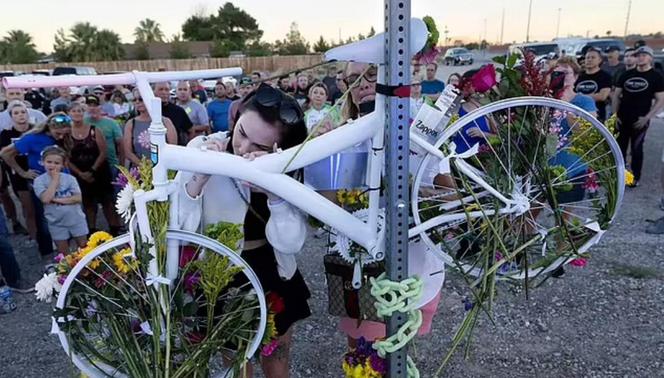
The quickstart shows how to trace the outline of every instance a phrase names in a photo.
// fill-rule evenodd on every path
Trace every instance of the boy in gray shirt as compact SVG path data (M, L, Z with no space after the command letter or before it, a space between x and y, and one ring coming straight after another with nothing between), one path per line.
M44 204L44 213L48 223L49 231L56 245L59 252L65 255L69 253L69 241L72 237L80 248L86 247L88 230L86 219L81 207L82 198L80 188L76 180L72 175L62 172L66 156L65 150L57 146L51 146L44 149L42 153L42 163L47 172L34 179L33 188L36 195Z

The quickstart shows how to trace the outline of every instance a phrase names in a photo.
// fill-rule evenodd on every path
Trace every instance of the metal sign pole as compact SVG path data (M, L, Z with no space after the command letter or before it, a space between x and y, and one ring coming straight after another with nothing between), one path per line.
M408 167L409 157L409 98L388 97L385 103L386 108L385 133L387 198L386 215L386 268L390 280L398 282L408 278L409 171ZM410 63L410 22L411 8L410 0L385 0L385 83L389 86L409 85L411 80ZM388 355L388 378L407 377L407 346ZM387 335L395 334L407 319L407 314L395 312L387 322Z

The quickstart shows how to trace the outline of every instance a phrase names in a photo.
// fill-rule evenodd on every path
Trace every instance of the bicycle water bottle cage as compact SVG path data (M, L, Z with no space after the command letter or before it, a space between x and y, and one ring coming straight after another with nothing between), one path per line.
M325 61L348 61L379 64L385 64L385 37L383 32L372 37L328 50L325 54ZM424 47L428 37L428 31L424 22L420 19L412 18L410 22L410 51L408 64L410 64L410 58L418 52Z

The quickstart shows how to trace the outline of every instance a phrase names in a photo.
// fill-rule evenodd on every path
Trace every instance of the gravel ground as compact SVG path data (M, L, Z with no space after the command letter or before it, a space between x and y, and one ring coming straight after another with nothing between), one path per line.
M495 308L495 326L483 316L467 360L459 352L441 375L448 377L662 377L664 373L664 248L662 237L644 234L645 219L654 219L663 215L656 205L660 195L659 176L659 160L664 142L664 123L660 120L652 125L646 145L646 159L644 180L639 188L628 190L615 226L592 251L592 258L586 268L569 267L563 279L549 280L543 287L531 292L528 300L519 288L501 285ZM38 303L31 295L16 295L19 310L0 317L0 377L12 378L71 377L76 373L54 336L50 335L50 304ZM314 315L297 325L292 362L292 377L339 377L341 356L345 350L345 339L336 329L337 319L326 314L326 291L322 269L323 242L312 238L300 258L300 267L312 291L311 307ZM463 280L449 272L443 291L443 298L430 335L417 338L411 352L424 378L434 376L450 344L450 339L465 313L461 300L467 293ZM32 280L39 279L40 264L36 248L27 246L24 237L12 237L12 242L25 276Z

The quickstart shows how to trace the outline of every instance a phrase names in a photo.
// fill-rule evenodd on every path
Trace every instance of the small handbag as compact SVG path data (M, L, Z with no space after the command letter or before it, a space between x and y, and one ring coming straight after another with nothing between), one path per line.
M369 281L369 277L378 277L384 270L381 264L377 263L368 264L362 268L362 286L358 289L353 288L352 282L354 266L346 261L337 254L326 254L324 257L324 267L327 281L328 295L328 313L335 316L346 317L360 320L367 320L379 322L384 322L378 316L374 304L375 300L371 294L371 287Z

